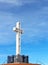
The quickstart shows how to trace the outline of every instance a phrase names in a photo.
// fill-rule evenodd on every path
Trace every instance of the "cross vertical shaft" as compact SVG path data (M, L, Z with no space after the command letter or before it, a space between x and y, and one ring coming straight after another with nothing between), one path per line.
M16 32L16 55L18 55L19 54L20 56L20 49L21 45L20 47L21 42L20 44L21 39L21 35L23 31L21 29L20 22L17 22L16 25L17 26L12 29Z

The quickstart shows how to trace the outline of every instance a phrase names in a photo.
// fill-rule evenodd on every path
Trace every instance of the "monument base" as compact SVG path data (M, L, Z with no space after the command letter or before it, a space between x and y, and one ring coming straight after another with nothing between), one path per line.
M18 63L16 62L21 63L29 63L28 56L22 55L11 55L13 56L8 56L7 61L7 63Z

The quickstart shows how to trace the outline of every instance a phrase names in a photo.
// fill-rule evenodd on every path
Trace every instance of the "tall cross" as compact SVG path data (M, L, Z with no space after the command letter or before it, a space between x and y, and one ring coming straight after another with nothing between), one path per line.
M13 27L13 29L16 33L16 55L18 55L19 54L20 56L20 49L21 45L20 47L21 37L22 32L23 34L23 30L21 30L21 27L20 22L17 22L16 25L16 27Z

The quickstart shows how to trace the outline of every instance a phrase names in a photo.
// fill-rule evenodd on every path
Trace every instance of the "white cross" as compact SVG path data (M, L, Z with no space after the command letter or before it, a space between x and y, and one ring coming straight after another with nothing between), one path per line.
M17 26L12 29L16 32L16 55L18 55L19 54L20 56L20 49L21 45L20 47L21 37L22 32L23 34L23 30L21 30L20 22L17 22L16 25Z

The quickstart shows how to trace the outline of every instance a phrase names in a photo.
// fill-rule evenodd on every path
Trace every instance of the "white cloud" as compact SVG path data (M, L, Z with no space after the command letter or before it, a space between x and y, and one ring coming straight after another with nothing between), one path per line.
M45 8L41 9L41 11L38 12L37 10L36 14L34 14L35 17L32 18L33 19L34 18L35 22L31 22L30 24L27 22L27 24L26 23L24 23L24 29L25 29L25 32L24 32L24 40L26 44L26 41L30 40L29 42L33 40L34 41L34 40L36 41L36 40L38 40L39 38L43 38L44 37L45 38L45 37L48 38L47 32L48 33L47 27L48 28L48 25L47 25L48 23L44 21L46 19L44 18L45 17L44 14L46 14L48 10L46 6ZM10 34L10 31L13 31L10 29L11 28L10 26L11 26L11 24L14 25L16 21L15 21L16 19L15 20L13 19L13 17L10 17L10 15L8 15L6 16L6 15L0 16L0 20L1 18L4 19L2 20L2 25L0 25L0 30L1 30L1 28L4 29L5 32L2 33L2 30L0 34L0 43L4 44L3 43L6 43L9 44L8 42L11 42L11 40L13 39L13 36L12 36L15 33L13 32L13 34L12 34L12 32L11 32L11 34ZM33 0L0 0L0 2L7 2L7 3L13 3L14 4L15 3L16 5L21 5L26 3L32 3L32 2L36 2L37 0L36 1L35 0L33 1ZM25 37L29 37L25 39ZM20 17L23 18L19 15ZM12 19L14 20L12 21ZM38 22L36 22L38 20ZM15 21L14 23L13 21ZM8 26L9 24L10 26ZM42 16L40 17L40 16ZM42 20L42 19L44 19ZM0 23L1 24L1 22ZM39 22L41 22L39 23ZM29 32L27 33L27 32ZM15 37L14 38L15 39ZM2 41L2 40L4 40ZM25 40L27 40L25 41ZM2 15L2 14L1 15ZM27 17L27 16L26 16ZM36 19L36 20L35 19ZM39 20L38 20L39 19ZM4 22L5 21L5 22ZM43 22L42 22L43 21ZM3 23L4 22L4 23ZM7 26L8 26L8 27ZM7 28L6 28L7 27ZM4 36L4 37L3 37Z
M0 2L11 3L17 5L25 5L23 4L29 3L38 2L38 0L0 0Z
M7 46L8 44L12 44L12 43L8 43L11 42L12 39L13 39L14 36L12 35L13 30L12 29L14 25L14 23L17 22L14 20L15 18L10 15L7 15L6 13L4 14L3 13L0 13L0 45L4 45L5 43ZM15 21L15 22L12 21ZM11 35L11 36L10 36ZM13 41L12 41L13 42Z

